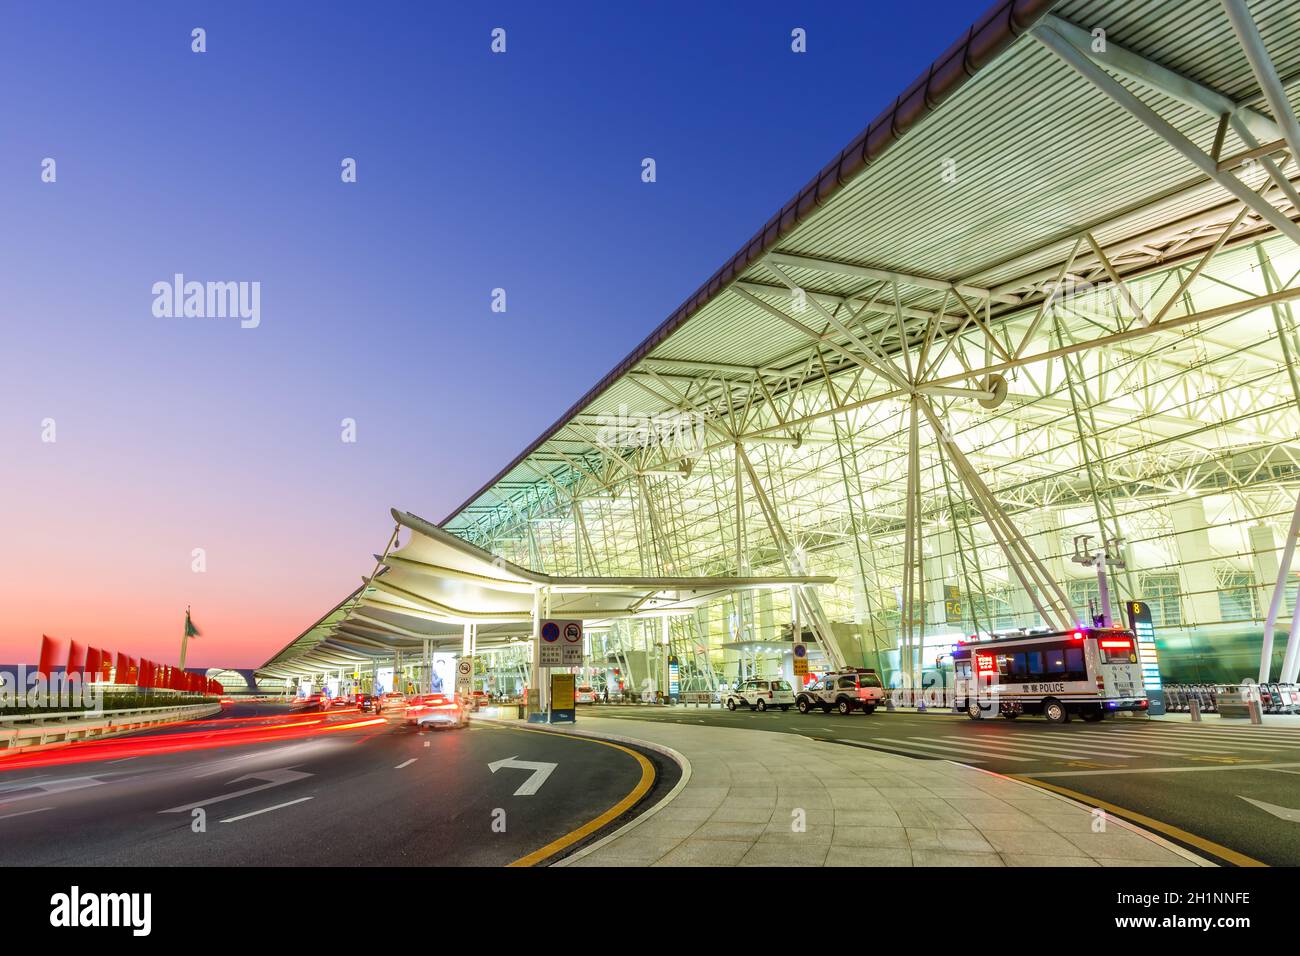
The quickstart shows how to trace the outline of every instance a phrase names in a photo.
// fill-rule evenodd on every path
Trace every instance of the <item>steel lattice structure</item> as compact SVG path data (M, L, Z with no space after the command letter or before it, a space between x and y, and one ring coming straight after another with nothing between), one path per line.
M1118 598L1148 600L1165 632L1236 621L1260 623L1300 478L1300 348L1292 305L1300 296L1300 129L1291 106L1300 72L1300 14L1288 2L1062 2L999 3L793 200L722 271L520 457L441 524L447 530L518 565L556 575L828 574L837 583L757 603L743 596L674 623L671 642L690 680L709 687L738 660L728 643L773 641L807 625L832 662L878 665L913 683L931 652L957 632L1080 620L1096 590L1095 572L1071 561L1078 535L1111 545ZM653 642L633 626L612 629L600 645L610 661ZM311 631L267 664L312 653Z

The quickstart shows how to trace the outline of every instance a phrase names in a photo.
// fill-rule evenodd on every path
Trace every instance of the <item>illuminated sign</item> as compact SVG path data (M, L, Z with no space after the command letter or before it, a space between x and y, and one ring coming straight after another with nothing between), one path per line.
M997 672L996 660L993 654L975 653L975 657L977 673L981 674Z
M959 587L955 585L944 585L944 597L945 623L958 624L962 621L963 610Z
M1158 691L1162 689L1162 682L1159 669L1158 657L1150 609L1145 602L1131 601L1126 605L1132 629L1136 637L1138 654L1144 686L1147 691Z

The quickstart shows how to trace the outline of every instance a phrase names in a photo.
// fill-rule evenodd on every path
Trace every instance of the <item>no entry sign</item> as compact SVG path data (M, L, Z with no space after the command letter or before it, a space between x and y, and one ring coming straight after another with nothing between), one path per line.
M562 667L579 666L584 663L582 622L574 620L542 620L540 629L539 667Z

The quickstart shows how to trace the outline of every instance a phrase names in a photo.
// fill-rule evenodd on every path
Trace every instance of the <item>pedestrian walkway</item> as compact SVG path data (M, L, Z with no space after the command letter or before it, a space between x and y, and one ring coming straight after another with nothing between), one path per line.
M682 779L672 794L627 826L559 864L587 866L1143 866L1213 865L1155 835L1071 801L1004 777L941 760L922 760L865 748L817 741L790 733L584 716L575 727L551 729L631 741L672 750L684 759Z

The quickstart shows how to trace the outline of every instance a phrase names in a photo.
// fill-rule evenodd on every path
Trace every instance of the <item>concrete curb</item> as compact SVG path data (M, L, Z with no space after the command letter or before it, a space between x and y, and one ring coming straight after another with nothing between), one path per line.
M1113 814L1107 812L1106 819L1108 823L1115 823L1141 837L1201 867L1218 867L1219 864L1200 856L1161 836ZM1083 809L1090 813L1093 809L1082 802L1050 790L1016 778L958 761L945 759L944 762L1015 784L1039 794L1046 794L1076 809ZM815 738L805 737L811 741Z
M636 745L664 754L677 762L682 769L682 775L676 786L651 808L623 826L594 843L552 865L566 866L583 858L632 830L642 822L651 818L667 805L685 788L691 777L690 760L672 748L635 737L585 731L574 728L550 728L562 733ZM1106 818L1108 825L1112 823L1200 867L1217 868L1219 864L1195 853L1153 832L1108 812ZM1023 780L953 760L943 760L943 762L1011 783L1036 794L1049 796L1073 809L1090 813L1092 808L1083 802ZM486 722L508 727L519 722L484 718ZM802 734L790 734L812 742L823 742Z
M572 727L557 727L545 724L546 729L552 732L638 746L663 755L677 763L681 771L679 779L675 786L655 804L611 833L554 863L549 866L563 867L583 858L611 842L625 835L661 811L684 790L692 775L692 766L688 758L676 750L663 745L633 737L585 731ZM513 721L494 718L476 718L475 721L508 728L515 727L522 723L524 727L536 727L517 720Z
M1198 855L1161 836L1113 814L1106 813L1107 824L1114 823L1201 867L1218 867L1219 864ZM1082 802L1031 783L989 770L949 761L963 767L1016 784L1040 794L1046 794L1077 809L1083 809L1090 813L1092 809Z

